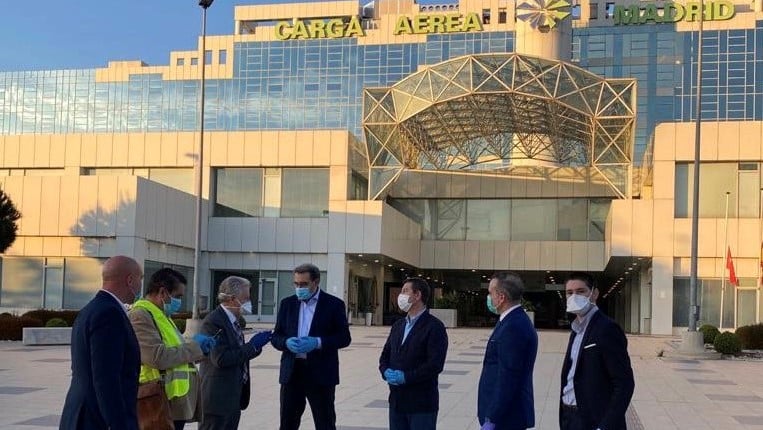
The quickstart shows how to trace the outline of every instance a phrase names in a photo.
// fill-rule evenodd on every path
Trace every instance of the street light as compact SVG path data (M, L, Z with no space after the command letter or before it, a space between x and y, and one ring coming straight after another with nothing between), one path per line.
M193 293L193 299L192 320L196 321L192 324L188 324L186 333L191 334L198 331L199 319L199 308L200 286L199 276L200 268L200 258L202 211L203 158L204 154L204 120L205 98L206 34L206 28L207 10L212 4L214 0L199 0L198 4L202 9L202 17L201 60L198 64L201 69L200 84L199 127L200 128L198 154L195 167L196 194L194 256Z
M702 43L705 1L700 0L700 10L698 22L699 28L697 35L697 67L696 76L697 86L696 90L695 133L693 170L693 176L691 232L690 275L690 306L688 330L682 337L681 349L684 353L697 354L704 352L704 342L702 333L697 331L697 323L699 315L697 278L698 264L698 223L699 201L700 159L701 127L702 116L701 107L702 83Z

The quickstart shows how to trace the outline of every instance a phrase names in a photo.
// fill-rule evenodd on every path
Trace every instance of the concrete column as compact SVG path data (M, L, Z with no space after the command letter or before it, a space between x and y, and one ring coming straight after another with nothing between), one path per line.
M652 319L651 334L668 335L673 334L672 316L673 310L673 257L654 257L652 263Z
M346 263L345 253L330 253L328 254L326 287L328 292L342 299L347 305L348 291L347 281L349 276L349 267Z
M651 334L651 322L652 314L651 310L652 298L652 277L650 267L642 267L641 285L639 297L640 306L639 307L639 327L640 325L639 333L644 334Z

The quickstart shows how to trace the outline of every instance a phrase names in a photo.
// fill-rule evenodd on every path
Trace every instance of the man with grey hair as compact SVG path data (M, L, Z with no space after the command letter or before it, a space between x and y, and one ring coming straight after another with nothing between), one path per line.
M524 287L520 276L510 272L502 272L494 275L489 284L487 300L487 306L492 313L500 315L499 321L489 339L484 357L482 373L479 381L478 398L478 419L482 430L516 430L534 427L533 370L537 353L538 341L537 334L528 316L521 307L521 300Z
M272 336L271 331L264 331L256 334L246 343L238 320L250 299L250 282L242 277L230 276L223 280L219 287L218 300L221 304L204 319L201 330L202 334L216 337L217 345L210 353L208 358L202 362L200 371L203 417L199 426L199 430L234 429L238 428L241 412L249 405L251 380L249 370L249 361L259 355Z

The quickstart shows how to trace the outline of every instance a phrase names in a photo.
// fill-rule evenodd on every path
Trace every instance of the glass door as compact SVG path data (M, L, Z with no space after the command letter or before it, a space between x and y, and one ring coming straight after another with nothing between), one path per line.
M737 300L736 327L756 324L758 316L757 317L758 307L757 289L747 288L737 288Z
M273 278L261 278L259 284L259 292L257 300L256 312L253 305L253 311L256 315L256 320L260 322L275 322L275 318L277 309L277 279Z

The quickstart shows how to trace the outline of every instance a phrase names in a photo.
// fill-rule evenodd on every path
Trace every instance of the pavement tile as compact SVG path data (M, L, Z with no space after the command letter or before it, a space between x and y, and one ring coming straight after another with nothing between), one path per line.
M720 401L746 402L759 402L763 401L763 398L758 396L744 395L739 395L717 394L706 394L706 397L711 400Z
M758 415L756 416L734 416L733 418L741 424L756 426L763 426L763 415Z
M31 426L50 427L58 427L60 420L60 415L48 415L34 418L25 421L14 423L17 425Z

